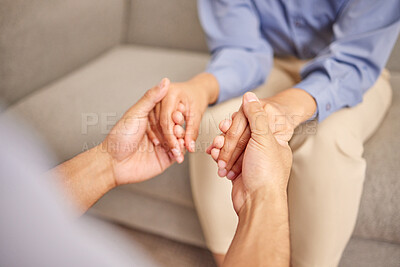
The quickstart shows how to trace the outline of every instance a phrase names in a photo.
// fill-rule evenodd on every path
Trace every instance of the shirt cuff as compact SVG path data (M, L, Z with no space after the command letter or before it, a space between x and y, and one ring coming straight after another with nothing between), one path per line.
M218 82L219 86L219 93L217 101L212 105L218 104L225 101L240 95L241 90L240 89L238 85L240 81L235 74L225 68L221 69L220 68L208 67L205 72L214 75Z
M334 101L331 95L331 90L334 85L324 73L320 71L314 71L308 75L301 82L294 86L296 88L302 89L311 95L315 100L317 104L317 110L312 119L318 116L318 121L320 122L327 118L331 114L335 111Z

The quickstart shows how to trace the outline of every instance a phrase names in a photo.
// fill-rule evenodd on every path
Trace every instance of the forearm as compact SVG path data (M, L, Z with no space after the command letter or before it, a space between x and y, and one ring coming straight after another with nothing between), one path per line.
M62 186L70 200L76 204L80 212L84 213L91 206L106 193L114 187L115 187L115 181L112 170L110 158L106 152L102 150L100 145L89 150L58 166L50 171L51 177L59 177Z
M285 266L289 266L290 260L289 221L288 220L288 207L286 193L272 190L269 188L261 188L252 194L245 203L239 213L239 224L234 238L228 252L223 266L270 266L274 267Z

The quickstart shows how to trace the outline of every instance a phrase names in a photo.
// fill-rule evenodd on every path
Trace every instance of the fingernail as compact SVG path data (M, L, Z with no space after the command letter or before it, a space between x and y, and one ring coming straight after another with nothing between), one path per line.
M184 160L184 159L183 155L181 155L177 157L177 161L179 164L183 162Z
M227 170L225 169L219 169L218 171L218 175L221 177L225 177L227 174Z
M191 141L189 147L190 147L190 151L193 152L195 152L195 145L196 147L195 141Z
M211 151L211 155L214 160L217 160L219 155L220 151L219 149L213 148Z
M176 148L175 148L171 150L174 156L178 158L181 154L180 150Z
M232 171L229 171L229 172L226 177L228 178L226 179L232 180L235 175L236 174Z
M255 94L251 92L247 92L245 95L245 100L246 98L247 102L259 102L259 100Z
M220 169L224 169L226 166L226 162L222 160L219 160L218 163L218 168Z
M169 150L168 155L172 160L174 157L173 155Z
M160 143L160 141L156 138L155 137L152 141L155 146L158 146Z

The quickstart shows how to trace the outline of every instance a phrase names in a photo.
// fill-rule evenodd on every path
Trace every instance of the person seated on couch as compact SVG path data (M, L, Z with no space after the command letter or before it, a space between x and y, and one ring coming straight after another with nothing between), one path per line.
M168 92L169 80L165 79L159 85L151 89L132 107L127 111L101 144L52 169L48 174L51 179L43 179L40 164L44 159L40 152L44 148L32 142L32 138L21 126L0 117L0 142L3 149L0 152L0 210L1 214L0 229L1 242L0 251L0 266L153 266L153 262L144 255L136 251L130 251L133 262L119 250L124 250L124 244L119 245L115 238L101 239L103 232L93 221L84 228L71 218L59 197L58 190L50 185L50 181L58 181L70 202L74 202L81 214L85 211L110 190L120 185L145 181L161 173L176 160L162 146L153 144L146 133L148 125L148 114L163 98ZM252 134L244 154L242 173L233 182L232 200L239 218L239 224L225 261L224 266L289 266L290 254L288 212L286 191L292 159L291 151L287 143L281 143L276 140L267 124L268 117L260 102L254 94L248 92L243 98L243 112L249 123Z
M219 176L233 179L240 174L243 153L250 135L239 98L246 91L253 90L261 99L269 118L268 122L276 137L284 142L290 141L294 159L288 190L291 228L292 266L337 266L355 225L365 175L366 163L363 157L363 144L377 129L390 106L392 93L388 73L384 68L398 35L400 27L400 0L320 0L316 1L276 0L198 0L199 17L204 30L212 57L206 70L189 81L172 84L169 94L155 110L155 118L160 118L161 134L157 133L157 127L153 127L152 132L162 143L166 142L180 163L184 159L178 144L180 138L184 138L186 147L191 152L198 151L203 144L212 142L218 131L214 124L238 111L221 149L212 147L210 152L218 162L218 167L202 153L190 154L191 184L195 203L209 249L222 261L235 232L237 220L228 197L231 185L214 178ZM267 77L267 84L258 88ZM315 120L306 125L302 123L310 120ZM182 126L186 120L186 131ZM183 115L179 107L184 107ZM215 105L207 109L208 104Z

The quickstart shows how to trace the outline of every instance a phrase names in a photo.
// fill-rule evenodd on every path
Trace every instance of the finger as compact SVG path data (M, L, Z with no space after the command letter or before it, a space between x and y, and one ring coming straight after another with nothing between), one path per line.
M226 132L224 145L221 150L218 160L218 169L225 169L234 151L234 150L238 143L240 138L244 132L247 126L247 120L241 107L235 118L232 122L232 124L228 131Z
M149 121L150 127L152 131L156 136L161 145L165 151L169 151L170 150L162 133L162 130L158 120L156 118L155 113L155 109L153 109L149 114ZM160 103L158 103L155 107L160 106Z
M160 142L156 135L152 130L150 126L150 123L147 128L147 133L148 137L152 142L155 145L153 146L157 146L161 143Z
M185 134L185 131L183 127L179 125L174 125L174 133L177 138L184 138ZM184 139L179 139L182 140Z
M221 178L226 176L227 175L227 171L224 167L224 169L220 169L219 167L218 172L218 176L222 177Z
M172 118L175 124L182 125L183 125L185 120L184 121L184 117L183 114L179 111L174 111L172 114Z
M262 106L259 100L255 94L251 92L247 92L243 97L243 107L244 113L250 125L251 135L255 140L260 142L261 144L265 143L267 145L268 142L273 142L274 139L271 132L268 121L269 123L268 115Z
M160 120L161 107L161 103L158 103L155 108L154 111L156 120L159 122Z
M159 102L166 96L170 82L168 78L163 78L159 85L154 87L146 92L142 98L128 111L139 117L147 117L149 113L156 105Z
M232 124L232 121L228 119L224 119L226 120L222 120L219 125L219 130L220 128L221 132L226 133L228 131Z
M212 144L208 146L206 150L206 153L209 154L210 154L212 149L213 149L213 144Z
M178 105L178 109L177 110L183 114L185 114L186 110L186 108L184 104L183 103L179 103Z
M220 151L220 149L214 148L210 151L212 152L210 153L212 157L214 160L215 161L217 161Z
M214 138L213 145L214 148L221 149L224 145L225 140L224 136L220 135L218 136L217 136Z
M189 112L191 113L186 113L186 126L185 143L188 150L188 151L193 152L195 151L195 142L197 139L199 133L199 129L201 121L201 116L203 115L198 112Z
M232 119L233 120L237 114L237 112L234 112L231 117Z
M184 139L180 138L182 139L178 139L178 143L179 145L180 151L184 151ZM184 155L182 152L177 158L177 160L178 164L182 163L184 160Z
M241 155L244 152L251 137L251 133L250 128L251 127L247 126L244 132L237 143L231 156L227 164L226 168L228 172L228 174L232 167Z
M177 139L173 131L175 124L172 119L172 113L176 108L176 98L177 97L168 95L161 103L160 119L160 123L164 137L167 143L169 148L172 152L177 160L178 160L178 158L181 154L182 153L179 147L179 144Z
M184 140L183 138L179 138L178 140L179 146L182 151L184 151L185 147L183 146L185 145Z
M234 180L237 176L241 174L242 170L243 158L244 158L244 154L243 152L235 163L232 168L227 174L227 179L232 180Z
M218 136L216 136L213 141L211 145L206 149L206 153L210 154L212 149L217 148L217 149L221 149L223 147L224 143L224 136L220 135Z

